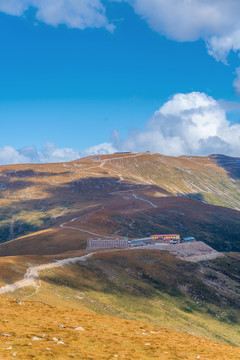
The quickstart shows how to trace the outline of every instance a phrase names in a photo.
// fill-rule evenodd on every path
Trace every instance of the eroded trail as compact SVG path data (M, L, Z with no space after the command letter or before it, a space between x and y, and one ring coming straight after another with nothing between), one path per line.
M133 194L133 196L134 198L144 202L149 203L152 207L157 208L157 206L150 201L146 199L144 199L140 197L135 194Z
M0 294L4 294L9 292L13 292L21 288L26 287L32 286L36 288L39 288L38 280L39 276L39 273L44 270L53 268L60 267L81 261L85 261L94 254L92 253L79 257L76 257L59 260L50 263L38 265L37 266L29 267L26 272L23 279L12 284L8 285L6 285L0 288Z
M101 234L96 233L88 231L89 230L85 230L81 228L78 228L66 225L64 225L69 223L70 222L65 222L60 225L60 227L65 228L71 229L87 233L91 235L97 236L103 238L109 239L113 239L114 237L109 236L105 236ZM75 218L70 221L71 222L72 222L76 220L78 218Z

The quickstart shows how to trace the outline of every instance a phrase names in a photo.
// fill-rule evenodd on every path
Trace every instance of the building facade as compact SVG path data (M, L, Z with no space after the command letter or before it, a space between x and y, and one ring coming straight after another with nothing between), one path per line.
M126 240L118 239L108 240L96 239L98 240L89 239L87 242L87 249L95 249L114 248L127 248L128 246L128 241Z
M156 240L158 240L162 242L168 242L172 241L176 242L180 242L180 235L178 234L161 234L159 235L153 235L152 234L151 239Z

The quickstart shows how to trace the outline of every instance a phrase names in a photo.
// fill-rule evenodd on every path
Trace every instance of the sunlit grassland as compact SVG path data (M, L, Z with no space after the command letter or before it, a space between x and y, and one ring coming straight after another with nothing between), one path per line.
M0 307L0 357L6 360L16 358L22 360L36 359L40 360L53 359L70 359L74 358L88 360L97 360L121 358L128 360L147 360L151 359L172 360L184 359L189 360L200 358L211 360L225 360L227 355L229 360L238 360L240 349L218 343L214 343L208 340L148 324L114 317L98 315L93 313L64 307L52 306L42 303L25 301L23 305L19 305L15 300L9 300L1 296Z
M141 251L130 252L127 255L120 251L112 253L99 254L85 264L81 263L63 268L42 271L37 289L27 288L15 292L12 296L17 296L24 299L45 301L50 304L61 305L83 310L89 310L96 313L143 321L158 326L162 326L233 345L239 345L240 318L239 313L239 298L236 294L227 296L206 284L204 280L204 276L210 276L208 269L203 277L199 271L198 265L184 262L169 254L152 252L146 255ZM216 260L216 267L226 272L227 261L232 267L237 265L229 260ZM234 274L230 280L230 284L233 290L237 281ZM231 268L229 268L229 277L232 273Z

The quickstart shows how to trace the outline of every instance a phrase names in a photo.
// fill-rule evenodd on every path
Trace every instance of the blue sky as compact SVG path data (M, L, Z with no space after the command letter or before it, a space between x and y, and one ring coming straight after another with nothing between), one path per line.
M239 26L237 17L233 30L228 23L233 23L231 11L237 1L231 0L225 16L213 29L208 23L207 18L201 19L196 15L196 20L188 24L189 29L185 30L180 23L185 21L184 14L175 6L175 20L170 0L163 5L164 1L152 0L115 1L83 0L86 9L76 7L73 0L64 0L65 8L50 12L44 0L40 6L38 0L33 0L30 8L25 0L19 0L19 4L13 0L0 0L0 40L1 45L0 68L0 118L1 124L0 163L69 160L86 154L119 150L144 151L148 149L172 155L180 155L184 153L199 155L215 152L223 152L236 157L240 149L240 104L239 99L240 85L239 62L236 30ZM194 148L185 138L185 128L189 129L186 133L192 136L191 126L194 122L195 129L201 126L202 136L194 139L200 144ZM195 0L193 9L184 9L193 14L199 14L199 1ZM216 12L226 6L222 0L214 0ZM165 141L173 145L166 151ZM210 9L209 14L209 24L213 21ZM226 36L232 40L226 47ZM200 111L202 117L199 124L198 115ZM92 15L92 4L96 8ZM69 10L69 17L63 16ZM217 116L219 120L211 122ZM173 28L174 21L179 21ZM54 4L56 0L48 0ZM156 6L155 12L150 11ZM233 132L235 137L231 142ZM202 127L203 122L206 132Z

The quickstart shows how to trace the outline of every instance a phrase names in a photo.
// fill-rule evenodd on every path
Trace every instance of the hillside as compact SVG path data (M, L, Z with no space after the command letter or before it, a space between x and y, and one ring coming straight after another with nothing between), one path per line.
M41 360L50 359L84 359L88 360L113 359L117 358L129 360L150 359L175 360L180 359L190 360L194 359L223 360L227 356L228 360L239 360L240 353L239 349L207 340L203 338L196 337L139 322L98 315L88 312L73 310L57 306L50 306L44 303L32 302L25 302L21 305L12 300L1 297L0 315L0 336L1 358L8 359L16 358L20 360L26 360L35 358Z
M240 268L240 186L239 159L215 155L207 157L168 157L157 154L133 153L89 157L68 163L0 166L0 177L2 192L0 226L0 287L0 293L4 295L0 309L4 314L0 323L2 333L9 333L11 337L0 336L0 341L13 349L2 346L3 359L11 358L15 352L18 359L36 358L40 359L73 357L88 359L112 359L116 355L131 359L158 359L161 352L162 359L174 359L187 358L225 359L224 354L237 358L239 350L226 346L239 346ZM206 244L198 242L186 256L180 256L179 247L169 253L158 248L89 252L85 250L88 238L146 237L154 233L174 233L186 236L192 235ZM146 337L147 341L142 342L142 333L138 334L140 326L160 334L156 341ZM74 329L75 325L92 331L81 333L80 339L82 343L80 350L77 345L79 338ZM22 306L11 300L18 298L26 302ZM186 345L190 335L199 336L191 338L192 345ZM201 338L219 342L226 345L218 345ZM55 320L66 327L56 328ZM225 252L215 259L217 251ZM210 255L206 257L203 253L209 251ZM43 340L31 340L35 336ZM133 321L142 321L144 325L140 324ZM53 341L54 336L61 342ZM104 344L107 348L107 358Z
M220 156L198 157L169 157L156 154L134 153L87 157L70 163L0 166L0 180L2 191L0 225L0 237L2 243L18 238L21 235L32 234L0 246L0 255L33 254L50 254L85 248L87 238L91 237L108 236L112 237L123 236L136 237L147 236L155 232L175 232L185 236L193 235L220 251L240 251L240 223L240 200L239 159Z
M240 263L238 258L233 254L211 260L198 263L184 261L165 251L136 249L130 250L100 251L86 258L86 252L75 252L59 256L31 257L7 257L0 259L0 269L4 277L1 282L2 286L19 280L22 287L10 293L11 286L7 288L5 294L15 298L38 301L43 301L53 305L61 305L77 309L134 320L140 320L146 323L162 326L232 345L240 346L239 338L240 324L239 312L240 302ZM39 275L35 272L30 273L29 280L22 280L28 266L34 266L38 264L46 264L39 267ZM57 266L56 259L63 259L73 255L78 257L75 262L65 262L65 266Z

